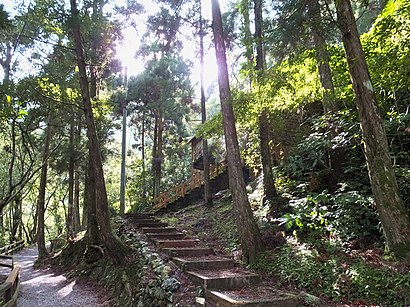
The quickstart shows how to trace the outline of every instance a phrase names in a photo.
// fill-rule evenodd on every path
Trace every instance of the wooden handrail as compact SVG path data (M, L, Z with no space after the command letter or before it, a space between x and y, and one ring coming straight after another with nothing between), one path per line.
M4 259L11 260L11 263L2 263L1 261L0 266L1 267L8 267L12 269L14 268L14 257L12 256L4 255L0 255L0 259Z
M183 197L191 191L203 185L204 181L202 173L195 173L186 181L179 184L155 197L153 201L153 209L158 210L179 199ZM210 180L216 177L225 171L227 167L226 161L224 160L217 164L210 166Z
M19 276L20 268L19 266L15 266L12 270L10 274L8 276L5 282L0 285L0 298L1 296L3 300L3 304L2 307L15 307L18 295L20 284L20 280Z
M24 246L24 240L21 240L5 246L1 248L0 249L0 254L4 254L7 255L13 253L13 252L23 248Z
M24 240L21 240L0 248L0 259L11 260L11 263L0 263L0 267L7 267L11 269L11 271L6 280L6 281L0 284L0 297L2 300L2 307L15 307L18 295L20 284L19 271L20 273L20 267L14 264L14 256L7 256L17 250L24 248Z

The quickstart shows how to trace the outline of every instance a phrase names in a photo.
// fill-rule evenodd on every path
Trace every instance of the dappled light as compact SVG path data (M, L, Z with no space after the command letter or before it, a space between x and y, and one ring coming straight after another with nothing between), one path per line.
M410 306L410 2L406 0L366 1L338 0L237 0L185 1L149 0L29 1L17 0L0 3L0 280L0 303L21 306L242 306Z

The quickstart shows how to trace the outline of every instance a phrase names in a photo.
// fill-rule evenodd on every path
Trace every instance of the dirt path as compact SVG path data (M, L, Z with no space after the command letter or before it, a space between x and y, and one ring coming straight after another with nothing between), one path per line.
M48 269L34 269L33 265L37 257L37 248L35 247L26 248L14 255L16 261L21 269L20 273L21 283L20 292L17 304L18 307L71 307L94 306L104 306L99 302L98 293L93 293L93 289L82 284L79 286L75 280L69 280L63 275L59 275Z

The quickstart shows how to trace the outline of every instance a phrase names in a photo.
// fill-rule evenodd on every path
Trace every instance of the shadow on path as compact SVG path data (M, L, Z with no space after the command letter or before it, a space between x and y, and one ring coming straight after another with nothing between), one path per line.
M98 293L94 293L92 289L82 284L78 285L75 280L69 280L63 275L58 275L51 270L46 268L35 269L34 266L38 254L36 246L32 246L14 254L15 261L21 268L20 275L21 281L20 292L17 304L18 307L62 307L103 306L99 301L98 297Z

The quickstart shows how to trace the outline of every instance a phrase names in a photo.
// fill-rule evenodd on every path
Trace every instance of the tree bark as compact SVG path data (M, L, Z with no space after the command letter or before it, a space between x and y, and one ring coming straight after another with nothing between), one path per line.
M278 195L275 185L273 174L271 153L269 143L270 138L269 136L270 126L267 111L263 110L259 117L259 129L260 147L262 164L263 172L263 180L264 196L265 200L269 201L270 205L271 212L278 212L279 207L277 199Z
M74 227L74 231L77 232L81 230L80 211L80 201L79 203L80 197L80 172L77 166L75 167L74 178L74 204L73 211Z
M14 203L12 209L13 209L12 220L11 243L17 241L22 238L21 230L22 222L22 202L21 195L17 195L15 198Z
M323 107L324 113L332 112L336 112L340 109L336 99L330 64L330 59L324 34L324 29L322 23L322 17L320 12L320 8L318 0L310 0L307 2L310 18L310 25L312 37L316 52L316 58L319 76L321 84L324 90L323 97Z
M143 199L145 205L147 201L147 195L148 195L147 191L146 176L145 154L145 110L143 110L142 116L142 120L141 139L141 151L142 167L142 171L143 191Z
M75 155L74 149L75 151L74 144L75 128L74 115L71 119L70 128L70 132L69 147L70 149L69 153L68 186L68 205L66 225L68 238L73 239L74 235L74 221L73 217L74 213L73 214L74 208L74 181L75 159L74 155Z
M244 38L243 39L243 44L245 47L245 57L247 61L247 68L249 71L249 86L251 87L252 86L253 76L254 58L253 49L253 40L250 28L250 19L249 8L250 4L249 0L242 0L241 2L240 11L242 14L244 20L243 27Z
M74 210L73 214L74 222L74 231L78 232L81 230L80 211L80 181L81 173L79 168L80 162L80 157L78 156L81 136L81 114L79 113L77 117L77 127L75 135L75 140L74 142L75 146L74 150L75 152L74 175L74 205L73 210Z
M4 61L2 58L0 61L0 65L2 66L4 75L3 78L2 84L5 85L6 85L10 82L11 74L10 76L11 70L11 64L13 53L12 54L13 48L12 44L11 42L7 42L6 45L6 55Z
M161 172L162 167L163 155L162 151L163 145L162 134L163 136L163 116L162 111L158 111L155 117L154 140L154 144L152 168L153 176L153 196L156 197L160 194Z
M46 134L44 143L42 165L40 179L40 183L38 200L37 205L37 240L38 254L38 258L41 259L47 256L47 252L45 244L45 199L47 180L48 160L50 152L50 145L52 134L52 115L51 110L47 121Z
M97 219L102 241L107 250L109 256L115 264L119 264L123 262L125 257L126 249L122 243L112 232L110 221L108 202L103 170L102 160L91 103L85 60L81 35L77 5L76 0L70 0L71 7L72 37L74 42L78 68L79 70L79 80L87 128L87 134L89 142L89 147L93 170L95 178L95 197L97 209Z
M89 244L95 245L99 245L101 242L101 238L99 233L99 229L97 219L97 213L95 183L95 176L93 168L92 157L89 152L88 159L88 166L86 178L85 183L85 191L84 210L83 214L85 218L87 227L86 236Z
M270 208L271 212L277 212L279 208L277 198L278 196L275 185L272 164L271 152L269 144L270 139L269 135L270 127L267 110L263 110L259 116L259 135L261 159L263 172L263 185L264 193L263 202L268 201L270 204ZM254 0L255 26L256 54L256 72L259 83L261 80L265 65L265 60L263 44L263 4L262 0Z
M205 95L204 72L205 68L204 67L204 33L203 29L202 8L201 1L200 4L200 28L199 32L200 40L200 64L201 68L200 77L200 82L201 104L201 121L203 125L207 120L206 112L206 100ZM204 203L207 207L212 205L212 198L210 184L210 165L209 156L208 143L207 139L203 136L203 150L202 152L204 168L203 174L204 184Z
M124 216L125 210L125 200L126 178L126 173L125 175L126 169L126 123L127 115L126 102L124 102L123 105L122 109L123 113L122 122L122 140L121 165L120 186L120 208L119 210L120 216Z
M261 0L254 0L255 31L254 35L256 43L256 70L260 72L263 71L265 64L265 60L263 44L263 1Z
M229 183L232 194L236 224L240 239L243 251L243 257L245 262L251 262L255 260L262 250L262 243L260 233L257 225L253 218L253 214L248 200L243 173L235 124L235 119L232 105L229 81L226 57L226 50L223 35L222 21L220 8L218 0L212 0L212 6L213 28L215 51L218 68L218 79L221 108L225 139L227 156L229 179Z
M356 104L361 124L367 165L375 203L381 220L388 249L399 258L410 258L410 218L399 192L394 170L392 166L386 135L378 108L367 65L358 32L350 1L346 0L335 1L339 26L342 32L342 38L356 100Z

